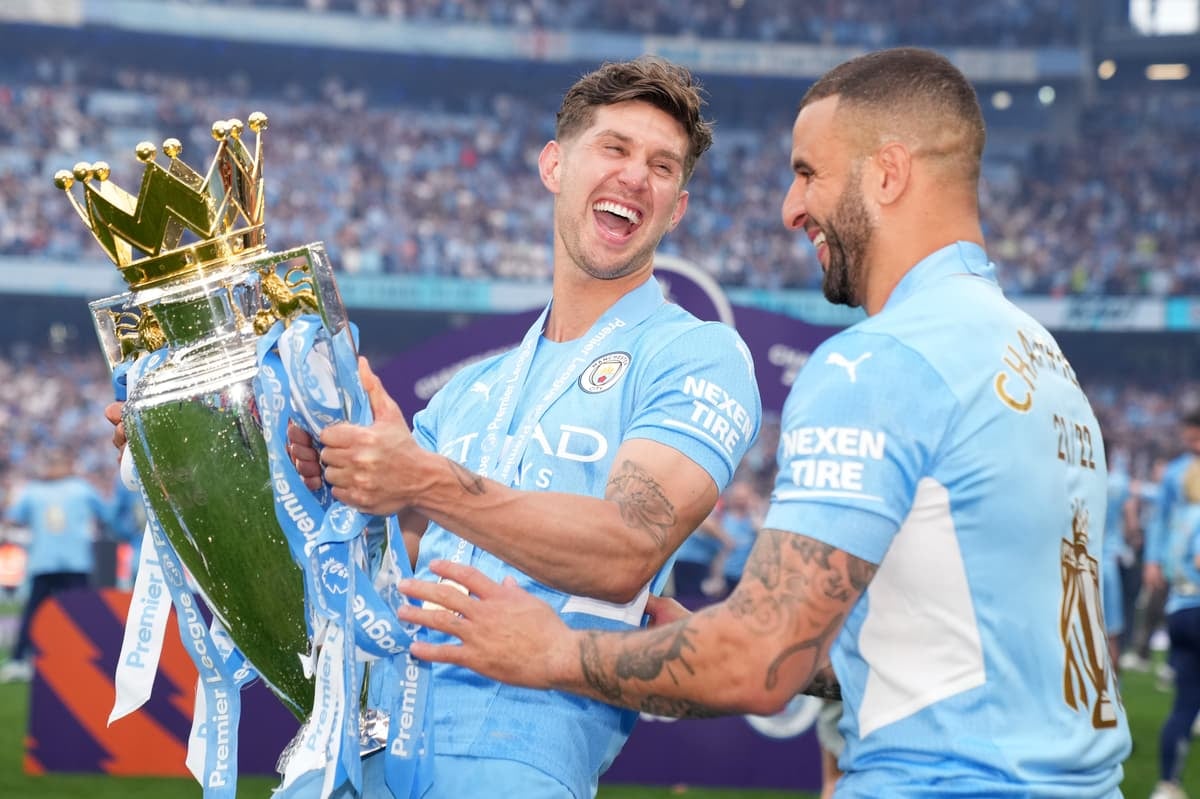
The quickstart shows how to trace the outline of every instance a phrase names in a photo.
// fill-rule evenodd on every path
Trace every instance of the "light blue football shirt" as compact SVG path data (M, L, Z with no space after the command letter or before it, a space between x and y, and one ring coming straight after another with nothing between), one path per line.
M758 517L750 514L738 514L726 512L721 515L721 524L734 543L733 549L728 554L723 566L724 575L728 580L735 581L740 580L750 553L756 540L759 529Z
M703 564L710 564L721 551L721 542L701 529L696 529L680 546L675 553L675 560L688 563Z
M1099 564L1106 502L1106 467L1097 420L1058 346L1042 325L1004 299L983 249L960 241L925 258L900 281L882 311L827 340L802 369L785 404L778 460L780 468L765 527L805 534L879 566L875 576L845 622L831 654L846 704L841 729L846 739L838 797L1118 797L1122 762L1130 750L1129 731L1108 658L1100 612Z
M62 479L31 481L24 486L6 514L11 522L29 528L31 532L27 568L29 575L63 572L91 573L93 568L93 543L101 525L108 523L110 511L108 505L90 483L79 477L67 477Z
M1110 636L1120 634L1125 628L1123 605L1123 591L1120 569L1120 557L1125 548L1125 506L1131 495L1132 483L1128 473L1123 467L1110 467L1108 478L1107 495L1106 527L1104 535L1101 567L1102 571L1102 597L1106 628Z
M708 472L718 490L723 490L760 429L761 404L748 349L734 330L723 324L701 322L678 306L665 302L657 282L650 279L616 306L618 316L642 319L615 331L576 365L569 386L539 419L510 482L521 489L603 497L617 450L626 439L650 439L680 451ZM451 664L434 664L435 752L443 754L509 759L527 763L555 777L580 798L593 795L597 781L627 737L638 714L572 695L503 685ZM487 440L486 432L512 373L515 351L461 369L414 419L414 435L420 444L474 469ZM497 582L510 575L524 588L555 606L568 624L581 628L630 629L641 625L648 589L626 606L566 594L547 587L433 523L422 538L417 577L436 580L427 565L434 558L467 560ZM554 385L579 352L582 341L557 343L539 339L527 382L517 398L510 435L519 429L520 420ZM510 436L501 455L502 461L513 441ZM665 579L669 561L658 574Z
M1165 610L1169 613L1200 606L1200 574L1196 573L1193 561L1187 554L1193 532L1200 523L1200 475L1200 458L1191 453L1183 453L1168 463L1163 473L1157 507L1148 529L1145 558L1147 562L1159 564L1168 583L1168 595Z

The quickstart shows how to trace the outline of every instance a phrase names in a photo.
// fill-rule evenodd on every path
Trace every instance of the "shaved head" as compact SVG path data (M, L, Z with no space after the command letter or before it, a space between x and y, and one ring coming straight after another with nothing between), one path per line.
M973 190L977 186L986 132L977 96L969 81L948 59L932 51L915 48L896 48L869 53L835 67L813 84L800 102L800 108L828 97L838 97L838 126L861 157L890 141L902 142L915 157L927 157L944 179L969 183Z

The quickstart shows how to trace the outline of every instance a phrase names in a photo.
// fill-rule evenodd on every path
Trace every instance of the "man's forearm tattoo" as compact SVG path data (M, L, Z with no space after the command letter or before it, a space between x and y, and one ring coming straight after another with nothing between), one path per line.
M869 583L877 566L807 537L772 529L762 530L736 590L720 605L669 626L639 634L606 661L598 646L605 633L590 633L581 644L581 669L585 683L608 702L659 715L702 718L728 713L689 699L665 695L665 676L686 693L694 693L708 675L688 687L686 678L698 676L692 662L703 646L719 646L716 640L697 642L704 621L724 612L735 618L768 647L770 641L792 641L773 655L762 677L762 690L774 692L796 680L807 686L803 692L829 699L841 698L840 687L826 659L835 635L843 623L847 601ZM634 470L638 467L626 463L622 471Z
M835 548L807 537L777 530L766 529L760 532L758 541L745 567L739 587L725 602L730 612L744 621L755 633L766 636L791 628L797 615L804 613L804 606L814 601L828 600L845 603L851 595L851 589L861 592L873 577L877 566L847 554L844 568L832 560ZM765 675L764 688L773 689L778 683L782 667L792 658L807 651L813 658L813 671L805 678L810 685L806 692L814 695L841 694L831 670L819 670L816 664L832 644L832 639L845 618L838 613L823 629L815 629L810 636L786 648L773 659ZM783 567L785 547L799 556L809 569L784 572Z
M594 632L585 635L580 645L581 667L583 677L586 684L596 690L599 695L609 702L615 704L619 703L622 694L618 679L614 676L610 677L607 672L596 642L600 633Z
M803 641L798 642L784 649L772 662L768 668L765 683L766 689L774 689L777 684L780 670L787 660L800 653L806 652L811 653L814 659L814 665L805 682L810 684L820 670L817 664L822 653L826 651L835 631L839 629L843 618L839 614L831 620L828 626L818 634Z
M469 470L460 464L452 460L449 460L451 470L462 488L469 494L479 496L487 491L483 477Z
M695 647L689 639L692 630L686 624L679 626L671 626L650 635L650 641L634 650L627 651L618 656L615 663L616 676L620 680L636 679L646 681L654 680L665 669L675 684L679 685L679 680L672 667L677 664L690 674L694 674L694 670L685 658L685 649L694 653Z
M648 696L640 704L640 711L654 715L675 718L712 718L730 714L701 704L680 698L653 696Z
M658 483L647 471L631 461L626 460L618 466L608 482L606 497L616 502L624 522L627 526L647 531L659 548L665 548L669 540L669 532L676 519L674 508Z
M692 632L686 623L678 627L674 625L653 636L650 642L635 649L628 649L617 655L611 669L606 668L596 643L602 632L586 635L581 645L581 668L585 682L607 701L613 704L632 706L641 711L656 715L680 718L706 718L723 715L723 712L697 702L682 698L651 694L636 699L632 697L626 698L621 686L631 680L652 681L666 671L673 683L680 684L675 670L681 668L694 675L694 670L685 658L685 650L696 649L688 637Z

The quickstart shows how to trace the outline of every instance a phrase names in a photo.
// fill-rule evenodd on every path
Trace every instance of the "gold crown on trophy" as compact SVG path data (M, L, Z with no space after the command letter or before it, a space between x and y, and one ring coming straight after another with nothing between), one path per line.
M266 114L257 111L249 116L247 126L257 134L253 153L242 140L243 123L236 119L213 122L212 135L220 144L206 175L202 176L178 158L183 148L178 139L167 138L161 148L170 161L166 168L156 162L157 150L150 141L136 145L137 159L146 165L138 194L134 196L109 181L110 167L106 162L78 163L70 170L59 170L54 177L55 185L66 193L72 205L133 289L145 288L179 277L218 268L265 250L262 133L268 122ZM72 190L76 183L83 184L83 204Z

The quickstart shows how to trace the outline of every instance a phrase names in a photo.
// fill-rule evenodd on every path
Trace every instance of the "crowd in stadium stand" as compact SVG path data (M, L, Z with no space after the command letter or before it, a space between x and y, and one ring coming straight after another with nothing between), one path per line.
M134 192L141 173L132 153L134 142L176 136L184 140L184 160L203 169L214 149L208 130L213 120L259 108L272 118L267 140L269 242L276 248L324 239L339 269L349 273L386 273L543 280L549 276L550 202L536 175L536 154L552 134L552 100L508 94L470 96L453 111L377 102L366 89L337 82L264 94L239 78L221 83L133 70L117 71L101 86L86 83L69 61L46 64L32 77L0 84L0 254L70 259L101 256L49 179L80 157L111 162L113 181ZM1200 247L1191 210L1200 207L1200 158L1200 93L1162 93L1092 110L1079 137L1043 142L987 159L981 195L988 248L1001 267L1001 282L1011 294L1135 294L1159 296L1200 293ZM754 129L719 125L715 145L697 169L686 221L665 240L661 251L691 259L729 286L818 288L821 273L810 245L781 225L778 208L789 181L790 120L785 113Z
M22 347L0 356L0 428L7 432L0 441L0 498L13 483L36 473L38 458L49 448L68 447L74 453L79 474L89 476L103 492L111 489L116 469L116 454L111 443L112 429L103 416L103 409L111 401L113 393L107 369L100 358L98 346L85 352L48 352Z
M881 47L902 43L924 45L951 43L956 45L1023 46L1074 45L1078 37L1077 2L1054 0L1004 0L990 3L950 4L933 0L822 0L806 4L802 15L793 0L693 0L689 2L646 2L642 0L322 0L255 0L254 5L334 12L344 12L416 22L459 23L553 30L597 30L626 33L834 45L848 44ZM192 5L201 2L246 6L246 0L181 0Z

